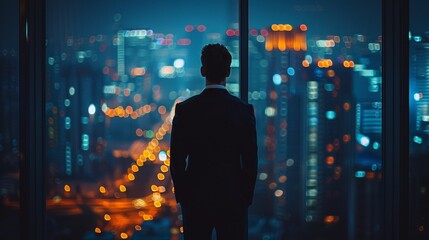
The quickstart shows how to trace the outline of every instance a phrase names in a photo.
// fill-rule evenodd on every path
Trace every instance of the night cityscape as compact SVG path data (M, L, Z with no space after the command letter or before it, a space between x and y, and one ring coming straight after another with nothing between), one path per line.
M47 190L46 194L47 232L49 239L135 239L182 240L182 217L174 196L174 190L169 170L170 160L169 141L176 104L204 90L204 81L200 74L200 50L207 43L223 43L233 55L231 76L227 80L227 89L238 98L240 80L238 6L222 0L218 7L226 10L219 13L219 22L207 19L212 14L198 18L191 14L174 23L179 11L186 13L186 6L158 12L147 7L135 8L137 1L103 10L91 8L96 3L64 4L47 1L46 59L40 59L46 62L45 113L46 139L40 139L45 142ZM318 20L274 15L258 22L260 11L251 8L248 35L248 99L255 109L258 138L259 167L254 201L249 210L249 239L383 239L382 137L382 40L380 19L371 26L356 26L355 32L342 27L341 15L321 21L334 27L316 28ZM19 239L17 226L19 207L19 173L18 146L19 127L16 112L19 107L19 65L18 44L4 40L0 46L0 68L2 113L0 123L0 155L1 159L0 198L1 226L0 234L8 239ZM410 155L413 160L413 196L416 232L415 239L428 239L429 219L428 174L421 170L428 166L429 132L429 35L410 32ZM320 14L340 8L307 1L292 1L294 14ZM144 13L144 24L131 18ZM162 17L172 21L171 26L159 21ZM380 11L378 5L370 11Z

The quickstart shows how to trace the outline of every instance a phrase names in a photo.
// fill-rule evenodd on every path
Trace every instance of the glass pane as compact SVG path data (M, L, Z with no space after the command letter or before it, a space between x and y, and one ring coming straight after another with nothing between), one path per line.
M427 171L429 167L429 77L428 68L429 70L429 21L426 17L426 10L429 6L428 1L418 0L412 0L410 3L410 42L409 49L410 58L409 95L410 102L409 117L410 125L409 136L410 156L409 160L410 166L410 208L411 216L410 233L413 239L419 240L429 238L429 217L428 213L429 207L429 175Z
M236 34L238 18L238 1L136 1L88 1L84 0L64 1L47 0L46 98L48 183L47 201L48 233L50 239L178 239L181 231L180 215L173 196L169 170L169 136L175 103L198 93L204 88L204 80L200 75L200 54L203 45L215 42L225 43L233 55L234 67L228 86L230 91L238 96L238 37L226 37L228 28Z
M382 239L382 217L381 150L382 146L381 65L381 1L366 0L357 2L348 2L336 0L320 1L307 0L277 1L269 5L262 1L250 0L249 27L249 100L256 107L260 152L260 168L256 192L257 200L251 209L250 230L252 239Z
M2 33L0 39L0 101L1 105L0 112L0 213L0 237L7 239L20 239L19 230L20 200L19 196L20 192L19 175L19 125L19 50L18 32L19 16L19 1L6 0L0 2L0 32Z

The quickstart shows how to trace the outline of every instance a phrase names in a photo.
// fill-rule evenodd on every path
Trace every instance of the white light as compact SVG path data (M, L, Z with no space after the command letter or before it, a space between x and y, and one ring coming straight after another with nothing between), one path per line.
M280 75L278 74L274 74L273 77L273 83L276 85L280 85L282 81L282 79Z
M88 108L88 112L90 115L94 115L96 111L96 108L94 104L91 104Z
M358 142L363 146L365 147L369 146L370 142L369 136L368 138L367 136L360 134L358 134L357 137Z
M70 95L74 95L75 94L75 90L74 87L70 87L69 89L69 93Z
M161 151L161 153L160 151L158 157L160 161L164 161L167 160L167 155L165 151Z
M266 180L268 178L268 174L266 173L261 173L259 176L259 180Z
M420 94L419 93L415 93L414 95L414 99L415 101L419 101L420 99Z
M103 103L102 107L102 111L105 112L106 112L108 108L106 104L107 103Z
M176 59L174 62L174 67L177 68L183 68L185 63L186 62L182 59Z
M268 107L265 109L265 113L267 117L272 117L276 115L276 109L273 107Z

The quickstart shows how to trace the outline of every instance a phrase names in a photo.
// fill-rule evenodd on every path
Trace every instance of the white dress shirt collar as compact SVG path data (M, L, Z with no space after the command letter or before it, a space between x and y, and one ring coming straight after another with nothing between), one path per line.
M211 85L206 85L205 89L214 89L212 88L219 89L225 89L226 91L226 87L223 85L217 84L213 84Z

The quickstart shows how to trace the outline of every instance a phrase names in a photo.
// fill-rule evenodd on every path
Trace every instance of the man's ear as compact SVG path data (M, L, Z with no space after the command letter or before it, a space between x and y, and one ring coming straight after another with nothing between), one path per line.
M229 77L231 72L231 68L229 67L226 73L226 77Z
M206 76L205 71L203 65L200 69L200 72L203 78L204 77Z

